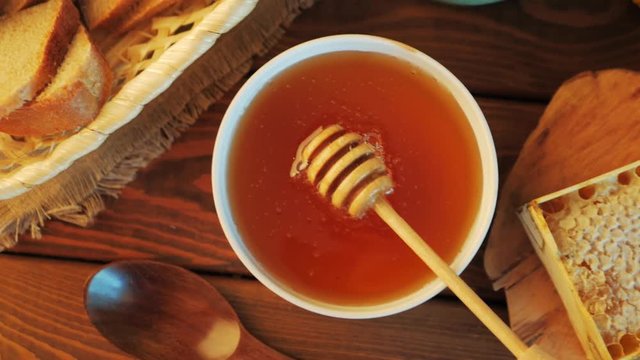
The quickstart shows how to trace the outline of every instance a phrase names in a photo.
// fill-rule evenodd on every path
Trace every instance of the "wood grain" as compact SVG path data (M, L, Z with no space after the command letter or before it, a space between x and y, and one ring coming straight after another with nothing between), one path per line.
M285 302L254 280L214 276L205 276L206 280L215 285L234 307L246 328L258 338L272 347L298 359L422 359L510 359L509 354L475 318L461 304L451 301L433 300L414 309L398 315L373 320L345 320L326 317L307 312ZM4 254L0 258L0 267L4 273L0 280L0 341L0 359L121 359L126 358L92 328L82 306L82 289L87 278L100 267L96 264L28 257ZM504 316L504 307L496 307L499 313Z
M0 358L6 360L19 359L23 360L40 359L123 359L127 358L99 334L89 322L84 312L83 299L83 286L85 279L96 266L90 265L39 259L26 259L2 254L0 258L0 267L2 274L0 281Z
M232 303L249 330L276 349L301 359L460 359L508 359L510 355L455 299L440 297L413 310L389 318L361 321L331 319L306 312L284 302L254 280L245 278L248 273L227 245L214 212L209 173L213 143L219 122L237 86L218 104L214 106L166 153L139 174L137 179L100 215L92 228L84 229L55 222L49 223L42 240L23 239L13 252L102 262L122 258L157 259L224 276L207 276ZM506 1L490 6L467 8L451 6L423 0L397 0L392 4L384 0L323 0L298 18L279 45L265 57L257 60L254 69L279 52L301 42L321 36L342 33L365 33L389 37L405 42L427 53L446 66L476 94L491 127L498 153L501 179L510 170L529 132L534 128L546 102L560 83L579 71L613 67L640 68L640 10L626 0L536 0ZM125 357L103 339L88 323L81 306L81 291L84 280L98 266L94 264L2 254L0 260L0 359L119 359ZM504 316L501 295L493 292L482 267L482 256L477 256L463 277Z
M547 98L558 83L583 68L597 68L609 66L635 66L639 65L640 11L625 1L574 1L566 2L534 0L517 2L509 1L485 7L471 8L453 7L428 1L402 0L391 6L381 0L344 2L324 0L300 16L274 51L257 61L257 66L279 52L297 43L323 35L348 32L368 33L391 37L411 44L435 57L459 76L474 92L509 97ZM110 204L109 210L100 215L94 227L84 230L54 222L45 232L45 239L40 241L23 240L15 252L106 261L121 258L152 258L218 273L247 274L226 243L214 213L209 174L210 158L217 126L231 97L227 95L224 101L214 107L165 155L139 174L138 179L125 189L119 200ZM527 135L533 128L544 108L539 103L480 98L496 142L501 179L509 171ZM480 260L476 260L464 275L484 297L494 296L483 274Z
M520 281L505 291L509 305L510 319L512 328L525 341L537 344L551 353L559 359L568 360L580 360L585 359L586 355L582 349L579 341L570 324L568 314L544 267L539 267L528 275L525 281ZM538 301L524 301L524 299L530 299L535 297Z
M633 67L639 65L640 10L627 6L628 1L585 1L564 3L565 10L552 10L560 7L557 1L510 1L480 8L458 8L427 1L405 0L394 2L393 8L382 0L341 2L324 0L302 15L294 24L278 47L258 63L295 44L314 37L341 32L362 32L392 37L407 42L432 55L449 67L476 92L512 97L522 96L547 97L558 82L581 68L596 68L616 65ZM23 240L16 252L107 261L118 258L156 258L199 269L223 273L247 274L227 246L214 213L210 189L209 163L217 125L232 95L228 95L223 102L215 106L165 155L139 174L138 179L125 190L120 199L101 215L93 228L85 230L53 222L45 231L45 239L40 241ZM498 150L501 178L507 173L528 133L543 110L539 104L489 99L479 99L492 129Z
M323 36L345 33L362 33L383 36L404 42L428 54L451 70L475 94L508 98L548 100L557 87L565 80L582 71L618 67L640 70L640 9L629 0L534 0L504 1L493 5L477 7L458 7L425 0L403 0L397 1L377 0L325 1L320 2L301 15L272 53L277 53L301 42Z

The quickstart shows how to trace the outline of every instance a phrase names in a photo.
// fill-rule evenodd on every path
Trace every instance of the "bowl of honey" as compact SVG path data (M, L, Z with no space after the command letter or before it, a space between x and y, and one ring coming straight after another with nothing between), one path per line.
M224 232L232 248L249 271L268 288L291 303L320 314L343 318L371 318L394 314L422 304L446 287L407 246L373 213L356 220L333 206L302 179L290 177L290 169L300 143L319 127L337 123L347 129L363 134L368 141L380 149L394 182L394 192L386 197L396 210L458 274L462 272L477 252L490 225L496 203L498 179L496 154L489 127L476 101L460 81L441 64L414 48L392 40L368 35L338 35L313 40L294 47L275 57L253 74L236 95L226 112L217 135L212 164L212 184L216 209Z

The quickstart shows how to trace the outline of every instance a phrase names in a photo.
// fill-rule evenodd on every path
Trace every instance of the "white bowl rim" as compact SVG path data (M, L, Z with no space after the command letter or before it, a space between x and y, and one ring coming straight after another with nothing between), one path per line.
M357 34L345 34L323 37L302 43L283 52L266 63L250 77L233 98L224 116L218 131L214 147L211 172L213 196L219 220L225 235L234 251L244 265L262 284L281 297L293 304L316 313L337 318L358 319L374 318L395 314L412 308L432 298L446 287L439 278L429 282L421 288L398 299L380 304L367 306L342 306L319 301L295 291L268 273L250 253L244 243L233 219L227 188L228 155L237 126L251 101L269 81L293 64L317 55L340 51L358 51L382 53L408 61L433 77L452 94L465 114L473 131L479 150L481 161L483 186L477 215L459 252L451 264L456 273L460 274L473 259L483 242L494 214L498 187L498 174L497 159L493 139L487 122L478 104L464 85L447 69L435 60L420 51L400 42L377 36Z

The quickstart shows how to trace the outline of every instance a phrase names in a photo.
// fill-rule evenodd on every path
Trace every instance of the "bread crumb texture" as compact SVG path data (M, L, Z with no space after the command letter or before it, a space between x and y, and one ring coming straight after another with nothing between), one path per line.
M640 166L607 180L583 188L554 200L553 206L541 206L545 211L545 218L559 248L561 260L569 273L583 303L595 321L604 340L611 352L635 353L639 349L640 325Z

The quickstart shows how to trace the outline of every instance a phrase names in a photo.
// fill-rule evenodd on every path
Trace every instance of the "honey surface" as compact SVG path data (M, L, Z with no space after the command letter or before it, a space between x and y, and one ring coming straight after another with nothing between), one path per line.
M245 242L257 260L282 282L296 291L319 300L339 305L370 305L401 297L423 286L434 276L427 268L385 224L371 212L361 220L352 219L319 196L304 177L290 178L289 171L299 143L318 127L338 123L347 129L367 135L370 142L382 145L386 162L395 184L394 192L387 197L395 208L445 260L451 261L455 257L471 226L480 201L481 181L480 159L471 129L454 98L434 80L409 64L386 55L358 52L339 52L311 58L294 66L268 83L245 113L232 145L229 185L232 213Z

